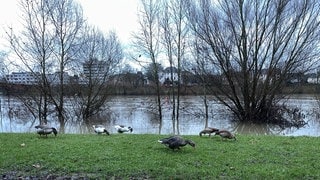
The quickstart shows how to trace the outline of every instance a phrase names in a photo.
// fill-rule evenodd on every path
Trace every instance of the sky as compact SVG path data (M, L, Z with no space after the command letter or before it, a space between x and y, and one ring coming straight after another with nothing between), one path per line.
M132 32L137 29L137 11L139 0L74 0L81 4L83 9L83 13L84 17L88 20L89 24L96 26L101 30L106 33L113 29L117 34L121 42L125 44L129 43ZM2 41L5 36L4 32L5 32L4 28L8 26L19 27L19 18L20 14L18 4L19 0L1 0L0 13L0 27L1 41ZM4 47L3 46L3 42L1 42L0 48Z
M139 0L77 0L83 6L84 15L88 20L90 24L97 25L102 31L107 32L110 30L115 30L117 33L121 41L125 42L129 42L130 36L131 38L131 33L137 29L137 11Z

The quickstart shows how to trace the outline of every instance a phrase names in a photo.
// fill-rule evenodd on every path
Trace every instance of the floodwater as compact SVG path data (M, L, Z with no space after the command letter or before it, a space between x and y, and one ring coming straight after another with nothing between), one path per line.
M222 129L226 129L239 134L268 134L292 136L320 136L320 118L319 114L320 102L311 95L300 95L289 98L286 102L290 107L301 109L301 114L307 123L304 127L298 128L292 128L282 129L277 126L242 124L232 122L230 112L222 105L211 99L209 103L209 127L213 127ZM133 133L138 134L159 134L159 124L155 115L156 106L154 107L155 97L149 96L115 96L109 100L103 114L97 118L97 124L105 125L109 132L116 133L113 125L121 124L133 127ZM7 97L1 97L0 108L1 121L0 126L0 132L35 132L34 126L39 124L18 101L5 99ZM181 101L180 122L179 127L181 135L197 135L205 126L205 121L203 116L204 108L203 101L201 96L182 96ZM163 126L161 130L161 134L172 134L173 132L171 116L172 112L172 102L167 98L163 96ZM75 119L72 103L68 103L68 119L65 133L93 133L91 129L83 128ZM53 113L49 122L51 126L59 128Z

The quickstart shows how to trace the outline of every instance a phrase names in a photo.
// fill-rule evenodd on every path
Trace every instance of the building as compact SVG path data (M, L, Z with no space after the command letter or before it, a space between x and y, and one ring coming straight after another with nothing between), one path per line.
M169 67L165 68L162 72L159 72L159 81L163 84L170 84L178 82L178 69L174 67ZM171 80L171 71L172 73L173 78Z
M9 83L14 84L33 85L39 84L39 83L41 79L41 74L37 72L36 73L32 72L13 72L9 75L6 75L6 81ZM60 84L60 73L58 72L55 73L46 75L47 78L49 83L54 84L52 85ZM69 76L68 73L65 72L63 75L64 80L63 81L64 84L68 84L70 81L72 77Z
M307 82L311 84L319 84L320 82L320 77L318 73L310 73L312 74L308 74L307 77Z
M62 73L58 72L56 72L52 74L48 74L47 77L49 83L55 85L60 84L60 74ZM64 72L63 75L63 84L69 84L72 77L70 76L69 75L67 72Z
M94 60L90 60L84 63L83 64L83 73L85 77L90 78L97 78L104 79L106 75L108 72L108 65L106 61L100 61L96 59L92 59Z
M40 77L40 73L24 72L13 72L9 75L6 75L6 80L8 83L17 84L31 85L38 84Z

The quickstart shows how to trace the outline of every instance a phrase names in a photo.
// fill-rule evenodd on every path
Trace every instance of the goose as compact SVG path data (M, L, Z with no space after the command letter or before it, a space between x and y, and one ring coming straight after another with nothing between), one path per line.
M186 140L179 136L172 136L171 137L160 139L162 140L158 140L158 142L162 143L160 144L163 144L173 150L177 149L181 149L179 148L185 146L188 144L194 148L195 148L195 143L193 141L186 139Z
M51 128L45 124L41 124L34 127L37 129L38 129Z
M106 129L104 126L100 125L93 125L94 131L95 133L99 134L106 133L107 135L111 135L110 134Z
M231 132L230 132L226 130L219 130L219 131L214 134L217 135L221 135L219 136L223 139L232 139L236 140L235 134L234 136Z
M133 131L133 128L129 126L127 127L123 125L116 125L115 128L116 129L118 133L131 132Z
M211 134L219 131L219 129L215 128L210 127L206 128L204 130L200 131L199 136L202 136L203 134L206 135L204 134L209 134L209 138L211 135Z
M54 127L50 127L46 125L38 125L34 127L37 129L37 133L41 136L42 135L46 135L47 138L47 135L53 133L56 137L58 132Z

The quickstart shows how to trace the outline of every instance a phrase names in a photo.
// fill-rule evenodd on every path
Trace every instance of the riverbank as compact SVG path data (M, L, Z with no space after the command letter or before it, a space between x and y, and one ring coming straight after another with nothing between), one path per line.
M107 86L103 92L107 93L110 95L153 95L157 94L156 86L152 85L133 86L129 84L130 85L114 86ZM10 96L23 95L27 95L29 94L34 95L34 93L40 93L37 86L30 85L12 84L8 84L0 83L0 94ZM282 88L279 94L320 94L320 88L318 84L310 84L307 83L303 84L288 84ZM181 85L180 94L183 95L203 95L203 87L198 85ZM65 85L65 95L69 97L73 96L79 93L79 85ZM169 95L172 90L172 87L164 85L160 87L160 95ZM215 86L207 87L211 91L206 91L206 95L216 94L218 92L211 92L215 90ZM58 91L58 87L54 90Z
M60 134L56 137L50 135L46 138L33 133L0 133L1 146L0 151L0 172L3 179L16 179L20 178L37 179L57 179L61 178L86 179L209 179L320 179L319 167L320 153L317 149L320 145L320 139L316 137L301 136L297 137L244 135L238 135L236 140L222 140L216 136L212 137L184 136L185 138L192 139L196 144L195 150L190 146L185 146L181 150L173 151L156 141L167 136L146 134L114 134L109 136L92 134Z

